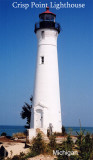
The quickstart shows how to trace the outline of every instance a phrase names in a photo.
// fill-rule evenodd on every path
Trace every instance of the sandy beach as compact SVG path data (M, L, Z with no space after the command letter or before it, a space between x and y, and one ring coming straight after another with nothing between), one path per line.
M14 142L2 142L4 143L0 144L0 147L3 145L8 152L8 157L11 158L15 155L20 155L21 152L26 153L30 152L29 151L29 148L24 148L25 143L24 145L24 143ZM30 160L54 160L55 157L54 156L46 155L38 155L38 156L31 158L27 159Z
M18 143L10 142L12 143L8 142L4 142L4 143L0 145L0 146L3 145L8 152L8 157L13 157L15 155L19 155L21 152L26 153L30 150L28 148L24 148L24 143Z
M9 159L11 156L11 158L15 155L20 155L21 152L25 153L25 154L29 152L29 148L25 148L25 139L12 140L2 136L1 138L0 136L0 147L3 145L5 149L6 149L8 153L8 154ZM29 160L54 160L55 157L56 159L56 157L48 155L41 155L31 158L27 159ZM59 144L66 140L66 136L62 137L60 137L60 136L56 138L57 143L59 143ZM73 141L75 142L77 138L73 136L72 137Z
M26 153L29 151L29 148L24 148L25 144L24 142L21 142L21 140L17 141L11 140L5 137L0 137L0 148L3 144L3 146L7 151L8 153L8 157L13 157L15 155L19 155L21 152Z
M41 155L31 158L27 159L29 160L55 160L53 159L57 157L54 156L46 155Z

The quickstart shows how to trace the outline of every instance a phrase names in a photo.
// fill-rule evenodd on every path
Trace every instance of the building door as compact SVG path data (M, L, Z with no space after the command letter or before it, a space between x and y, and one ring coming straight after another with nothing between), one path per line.
M41 109L37 109L36 112L36 128L42 128L43 126L43 113Z

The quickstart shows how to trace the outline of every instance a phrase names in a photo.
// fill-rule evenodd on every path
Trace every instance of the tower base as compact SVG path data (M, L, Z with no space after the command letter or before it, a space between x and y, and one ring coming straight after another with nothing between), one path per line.
M31 140L36 137L36 129L28 129L28 140Z
M28 140L30 141L34 138L35 138L38 133L38 132L43 133L45 134L43 135L47 135L47 130L42 128L36 128L38 129L32 128L30 129L28 129Z

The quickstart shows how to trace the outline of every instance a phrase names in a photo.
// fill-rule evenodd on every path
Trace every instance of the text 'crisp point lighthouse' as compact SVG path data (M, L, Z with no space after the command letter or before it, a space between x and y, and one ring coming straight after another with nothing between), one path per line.
M35 30L34 30L36 34L38 42L37 59L36 70L35 81L33 99L33 104L31 114L31 126L29 130L29 139L32 139L33 136L36 136L36 129L38 128L46 134L49 127L51 124L53 132L62 132L61 127L62 129L61 112L60 96L59 81L58 65L57 48L57 39L58 35L60 32L60 26L59 24L55 22L56 15L53 13L49 11L49 7L47 7L45 12L39 14L39 19L40 17L39 23L36 23L35 26Z

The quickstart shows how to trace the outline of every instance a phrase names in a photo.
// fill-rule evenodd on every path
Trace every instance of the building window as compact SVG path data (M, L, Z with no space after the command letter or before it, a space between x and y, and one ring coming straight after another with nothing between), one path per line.
M40 60L40 64L44 64L44 56L41 56Z
M45 31L41 31L41 35L43 39L45 37L44 32Z

